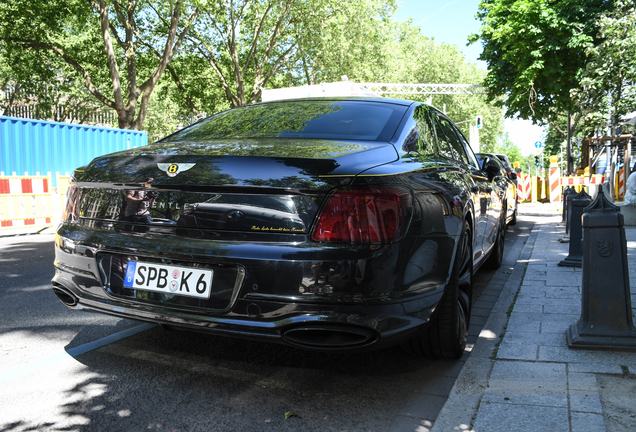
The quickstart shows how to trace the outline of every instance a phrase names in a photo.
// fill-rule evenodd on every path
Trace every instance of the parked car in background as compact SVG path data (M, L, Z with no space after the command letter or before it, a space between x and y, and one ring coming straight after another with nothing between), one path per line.
M507 173L505 165L502 161L498 154L478 153L476 155L481 165L484 166L484 164L489 165L492 167L490 172L492 176L493 181L497 182L506 192L505 197L506 209L506 222L510 225L515 225L517 222L518 198L517 189L517 175L515 172Z
M505 191L489 165L483 170L460 130L440 111L422 103L379 98L316 99L253 104L216 114L151 145L100 157L73 173L64 220L57 230L54 291L65 305L160 324L165 326L282 343L302 348L327 351L355 351L400 344L405 350L433 357L460 358L465 348L471 308L473 274L481 265L501 266L505 231Z
M517 181L517 176L515 171L507 155L503 154L494 154L502 163L505 169L505 172L509 179L515 183L515 186L518 182Z

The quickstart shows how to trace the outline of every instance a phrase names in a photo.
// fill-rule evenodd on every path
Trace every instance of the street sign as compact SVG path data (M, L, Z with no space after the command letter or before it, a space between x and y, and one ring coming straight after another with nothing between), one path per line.
M543 143L541 141L537 141L536 143L535 141L535 148L537 149L541 149L543 147Z

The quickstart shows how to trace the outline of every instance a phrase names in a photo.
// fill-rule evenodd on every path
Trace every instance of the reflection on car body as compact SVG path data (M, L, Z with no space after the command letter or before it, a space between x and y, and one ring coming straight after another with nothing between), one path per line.
M501 189L505 191L506 214L505 215L507 224L511 225L515 225L517 220L518 198L517 189L517 176L515 172L508 173L505 165L497 154L483 153L476 154L480 164L490 177L494 181L498 183Z
M54 291L66 305L168 326L278 342L315 350L365 350L399 343L408 351L435 357L459 357L465 347L472 300L472 274L482 265L500 266L505 232L505 189L481 167L464 136L444 114L428 105L402 100L353 98L298 100L257 104L216 114L151 145L103 156L74 171L64 218L57 231ZM125 217L126 197L131 194L147 197L146 218Z

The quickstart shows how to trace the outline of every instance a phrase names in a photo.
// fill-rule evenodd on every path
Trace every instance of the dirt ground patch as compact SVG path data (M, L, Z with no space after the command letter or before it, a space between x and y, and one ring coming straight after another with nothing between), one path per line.
M626 432L636 430L636 376L632 375L597 375L597 379L600 389L600 395L605 419L606 427L608 432Z

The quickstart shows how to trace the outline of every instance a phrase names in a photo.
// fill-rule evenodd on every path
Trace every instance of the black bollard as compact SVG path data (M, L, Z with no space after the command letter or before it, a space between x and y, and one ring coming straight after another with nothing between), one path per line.
M569 224L568 213L570 205L571 199L576 193L575 189L571 186L567 186L563 191L563 201L562 220L562 224L565 224L565 235L559 239L559 242L564 243L569 243L570 240L569 235Z
M590 206L586 208L582 218L583 233L582 300L581 316L577 324L572 324L566 332L567 343L570 348L592 349L613 349L636 350L636 332L632 316L627 250L623 216L617 207L607 200L601 189L598 196Z
M570 231L571 223L571 204L574 199L586 199L591 201L591 197L586 192L584 187L582 187L581 192L566 196L566 206L567 204L566 213L566 235L569 235Z
M591 198L583 191L580 193L573 196L570 202L568 214L570 228L569 251L568 257L558 263L559 266L572 267L582 267L582 251L581 247L582 235L582 231L581 218L583 214L583 209L590 204Z
M568 201L568 197L575 194L576 193L575 189L571 186L568 186L563 189L563 194L562 192L563 198L562 220L562 223L566 223L567 224L567 214L568 206L567 208ZM567 232L567 226L566 227L566 234Z

